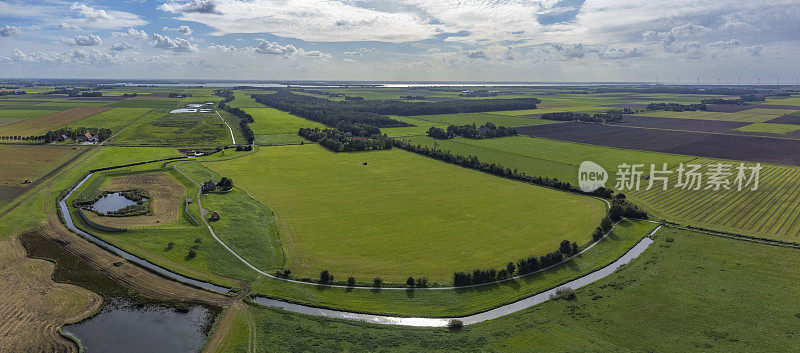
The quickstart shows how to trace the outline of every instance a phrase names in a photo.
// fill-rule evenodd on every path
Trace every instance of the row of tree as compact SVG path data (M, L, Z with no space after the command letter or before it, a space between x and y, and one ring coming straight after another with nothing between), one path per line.
M540 269L560 263L565 258L577 254L579 250L577 243L564 240L560 244L559 249L541 256L532 256L519 260L516 264L512 262L508 262L505 268L498 270L493 268L485 270L476 269L471 273L459 272L455 272L453 276L453 282L454 286L465 286L493 282L509 278L515 275L522 275L534 272Z
M239 108L233 108L227 104L235 99L234 92L228 89L223 90L215 90L215 94L224 98L223 100L218 103L218 108L225 111L238 118L239 118L239 126L242 132L249 145L254 143L255 134L249 126L248 124L253 123L254 121L253 117L245 111Z
M15 95L24 95L28 93L25 91L14 91L8 90L10 91L0 91L0 96Z
M42 140L47 143L60 140L65 135L67 139L74 140L78 140L87 133L91 134L97 138L99 142L104 141L112 135L112 130L105 128L94 128L78 127L76 128L64 127L54 130L48 131L42 135Z
M406 140L392 139L394 146L411 152L430 157L439 160L506 178L513 179L533 184L576 193L587 194L600 197L609 198L613 196L613 190L602 187L590 193L584 193L580 188L554 178L540 177L536 177L528 175L515 169L513 170L498 164L481 162L476 156L465 156L451 153L449 150L445 150L412 144Z
M606 112L593 114L573 112L554 112L542 114L540 119L559 121L577 121L597 123L611 123L622 122L624 115L629 115L634 113L631 109L626 108L622 110L611 110Z
M375 134L369 137L359 136L354 137L346 131L338 129L301 128L297 133L302 137L315 142L335 152L343 152L373 150L388 149L392 148L392 141L387 137L383 135Z
M651 103L647 105L647 109L650 110L677 111L675 112L692 111L705 111L707 107L705 104L690 104L668 103Z

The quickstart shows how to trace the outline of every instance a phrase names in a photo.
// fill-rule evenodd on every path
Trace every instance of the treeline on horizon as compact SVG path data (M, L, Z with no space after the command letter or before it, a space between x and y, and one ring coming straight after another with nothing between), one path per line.
M386 115L399 115L404 116L446 114L509 110L535 109L540 100L532 98L496 99L474 100L458 100L439 102L411 102L395 100L358 100L336 101L305 95L299 95L286 90L271 94L256 94L251 97L258 102L274 108L290 112L295 115L333 127L339 127L354 123L370 125L380 128L391 127L407 127L412 125L389 117Z
M611 110L606 112L593 114L573 112L555 112L542 114L540 119L558 121L577 121L599 123L613 123L622 122L625 115L629 115L635 113L629 108L625 108L621 110Z
M322 146L336 152L344 152L389 149L392 149L392 142L388 137L381 135L379 129L369 126L361 126L363 129L355 134L350 132L359 128L357 124L349 125L349 130L337 129L301 128L298 132L299 136L318 143ZM372 129L378 130L376 133Z
M690 104L668 103L649 103L646 109L651 110L673 111L677 112L692 111L705 111L707 108L706 104Z

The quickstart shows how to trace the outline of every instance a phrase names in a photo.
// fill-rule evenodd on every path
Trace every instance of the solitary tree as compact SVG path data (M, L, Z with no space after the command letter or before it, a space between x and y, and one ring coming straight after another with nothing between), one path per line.
M379 277L375 277L373 281L373 287L378 288L379 288L382 286L383 282L383 280Z
M331 275L330 274L328 270L323 270L320 274L320 282L323 283L328 283L332 281L333 280L333 276Z
M415 281L413 277L410 276L406 281L406 285L409 287L413 287L415 285Z

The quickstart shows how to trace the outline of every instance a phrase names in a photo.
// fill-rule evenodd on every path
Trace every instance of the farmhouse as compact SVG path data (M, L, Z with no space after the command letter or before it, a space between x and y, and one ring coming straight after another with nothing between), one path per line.
M203 191L207 191L205 192L211 191L215 191L217 187L217 183L215 181L211 180L205 182L202 187Z
M212 221L218 221L220 218L220 214L216 211L211 211L210 213L209 220Z
M97 143L99 140L97 136L98 135L93 135L87 132L81 137L81 141L84 142L88 143L93 144Z

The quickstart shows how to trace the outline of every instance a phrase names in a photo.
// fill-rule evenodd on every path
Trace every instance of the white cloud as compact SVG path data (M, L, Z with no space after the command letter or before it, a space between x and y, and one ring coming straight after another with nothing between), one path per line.
M70 58L72 62L81 64L102 65L107 65L120 64L125 61L124 57L116 56L96 49L86 50L75 49L71 51Z
M67 31L74 31L81 30L81 29L78 25L66 23L60 23L59 25L59 29Z
M101 29L111 29L138 26L147 24L147 21L143 20L139 16L129 12L101 9L75 2L70 6L70 10L78 17L70 19L65 23Z
M112 36L117 37L121 37L133 39L148 39L149 37L147 33L143 30L138 30L133 28L129 28L127 31L123 32L114 32L113 31Z
M136 46L129 43L121 42L117 42L112 45L109 49L109 50L119 52L123 51L127 51L137 49L137 47Z
M178 13L176 12L187 13L194 13L217 14L219 13L216 8L215 2L208 0L193 0L188 2L170 2L164 3L158 7L158 9L169 12Z
M19 49L14 49L11 55L3 57L0 57L0 62L11 63L47 63L56 64L64 62L64 60L62 56L56 53L50 52L36 52L26 53Z
M174 31L178 33L179 34L187 36L192 34L193 32L189 26L182 25L182 26L177 27L173 28L169 27L164 27L163 26L162 31Z
M173 39L167 36L163 36L154 32L151 37L152 39L152 45L157 48L160 48L170 50L174 52L199 52L199 47L195 44L190 43L189 41L181 38L175 38Z
M301 56L311 57L321 59L330 59L332 55L319 51L307 51L301 48L298 48L291 44L285 45L281 45L276 42L271 42L263 39L255 49L255 53L270 55L280 55L286 58L293 58Z
M238 51L236 47L232 45L229 46L225 45L212 45L207 47L208 50L215 50L225 52L233 52Z
M14 26L13 26L6 25L1 28L0 29L0 37L9 37L19 35L21 32L19 28Z
M343 54L343 55L348 56L362 56L363 54L363 52L359 51L345 51Z
M601 50L597 53L598 57L605 59L624 59L637 57L641 57L645 54L636 47L620 48L608 47L607 49Z
M465 54L467 58L472 59L488 59L488 57L484 51L482 50L470 50L472 51L467 51Z
M66 44L78 46L97 46L102 44L102 40L99 36L92 34L87 35L78 35L73 38L65 39L61 39L61 42Z
M583 58L586 51L582 43L573 44L551 43L550 46L551 48L560 53L566 58L572 59L573 58Z

